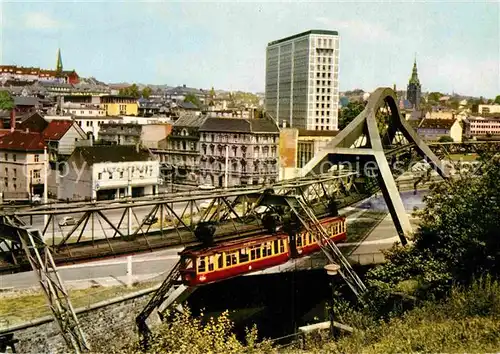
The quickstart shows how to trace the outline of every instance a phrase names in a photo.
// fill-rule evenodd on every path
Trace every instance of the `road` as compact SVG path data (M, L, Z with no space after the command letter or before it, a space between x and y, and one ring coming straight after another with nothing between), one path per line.
M58 267L58 271L62 279L68 287L84 288L97 285L109 286L110 285L122 285L127 283L127 256L114 259L91 262L74 265ZM170 270L179 258L178 253L183 248L174 248L141 255L131 256L132 260L132 281L144 281L155 278L160 279L162 274ZM33 272L24 272L0 276L0 289L8 290L12 288L17 289L29 288L38 286L37 278Z

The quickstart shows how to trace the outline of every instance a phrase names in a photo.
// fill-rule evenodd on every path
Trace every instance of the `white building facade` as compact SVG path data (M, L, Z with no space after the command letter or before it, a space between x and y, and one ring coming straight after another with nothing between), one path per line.
M339 37L337 31L321 30L312 30L271 42L267 45L266 58L266 111L279 125L310 130L338 130L338 113L339 91L338 75L339 61Z
M158 186L161 182L160 177L159 163L149 151L140 149L135 146L93 146L89 147L77 147L68 161L67 169L64 177L60 179L59 199L68 200L89 200L116 199L128 196L137 197L149 195L154 195L158 193Z

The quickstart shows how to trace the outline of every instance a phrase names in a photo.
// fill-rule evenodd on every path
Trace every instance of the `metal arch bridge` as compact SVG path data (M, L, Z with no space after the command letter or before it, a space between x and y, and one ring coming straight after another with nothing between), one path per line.
M381 87L372 94L364 111L329 143L326 149L312 159L305 167L306 176L269 185L171 194L163 196L126 199L120 202L62 203L19 210L3 210L0 215L0 266L5 270L17 271L32 268L36 273L69 346L77 351L84 351L88 347L61 281L57 275L56 264L148 251L177 244L193 244L197 242L194 233L197 224L201 222L215 222L219 225L214 240L222 240L251 237L265 231L259 215L278 206L286 208L289 213L295 213L305 228L313 231L323 250L331 261L341 264L343 276L355 292L361 292L364 287L336 247L324 241L324 230L318 226L316 217L352 204L382 190L402 242L411 231L394 179L404 172L412 162L424 159L445 179L449 177L450 170L440 158L457 153L479 153L498 154L500 147L499 143L424 144L400 114L396 105L394 91ZM154 310L164 301L168 290L166 285L164 291L154 298L149 308ZM76 223L70 227L58 225L63 216L72 216Z

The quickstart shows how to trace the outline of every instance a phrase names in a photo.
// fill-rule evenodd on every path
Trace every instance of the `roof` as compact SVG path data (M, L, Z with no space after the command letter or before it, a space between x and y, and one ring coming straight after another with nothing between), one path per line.
M202 125L206 118L206 116L202 115L198 115L194 113L190 112L186 112L188 113L182 113L179 118L175 121L174 126L191 127L199 127Z
M418 128L429 129L451 129L451 128L455 122L455 120L449 119L424 119Z
M147 149L137 149L136 146L130 145L114 145L112 146L82 146L76 147L72 155L80 156L90 165L97 163L113 162L114 163L122 162L145 161L152 161L154 158Z
M250 119L228 118L207 118L206 120L200 128L200 131L221 132L257 133L278 133L279 131L278 127L271 121L266 119Z
M42 151L45 145L43 140L42 134L34 132L27 132L16 130L1 137L0 138L0 150L28 151Z
M338 35L338 31L326 30L311 30L304 32L294 35L277 40L268 43L268 46L274 45L280 43L290 40L298 38L304 36L313 34L332 35Z
M196 105L189 101L178 101L180 102L176 102L176 103L179 107L184 109L199 110L199 109Z
M49 140L60 140L66 133L71 127L75 123L71 120L51 120L48 125L43 131L43 135L44 139Z
M24 131L28 130L30 132L35 132L40 133L45 130L49 123L38 113L35 113L24 119L20 123L16 125L16 129Z
M38 99L35 97L28 97L18 96L14 96L14 104L17 106L36 106L38 103Z

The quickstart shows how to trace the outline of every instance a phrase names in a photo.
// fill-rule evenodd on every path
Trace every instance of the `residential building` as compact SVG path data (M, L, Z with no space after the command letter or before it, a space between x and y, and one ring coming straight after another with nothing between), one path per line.
M273 121L266 119L242 119L220 118L207 118L199 128L200 138L199 142L200 150L199 161L193 161L199 167L198 184L207 184L218 187L227 187L239 185L273 183L278 180L278 155L279 129Z
M417 68L416 59L415 59L413 67L412 74L407 87L407 98L410 102L413 108L417 110L420 108L421 92L421 85L418 76L418 72Z
M338 113L339 91L338 75L339 63L339 37L337 31L321 30L311 30L302 33L271 42L267 45L266 58L266 113L277 122L279 126L283 126L313 130L338 130Z
M473 138L481 138L487 136L500 136L500 114L496 117L484 117L472 116L468 117L464 120L465 126L465 136Z
M106 116L105 109L101 108L99 104L85 103L76 103L66 102L62 104L64 114L69 114L80 117L102 117Z
M44 140L40 133L16 130L0 137L0 175L2 179L0 186L1 192L21 192L42 195L44 190L43 172L44 170Z
M476 113L480 115L496 114L500 114L500 105L498 104L480 104L472 107L472 113Z
M158 152L166 157L165 166L165 171L169 176L171 182L185 184L198 185L197 176L199 175L200 147L199 148L200 134L199 129L207 118L202 115L198 115L194 113L184 113L174 122L170 135L163 141L159 144L159 149L165 152Z
M165 109L164 104L160 101L141 98L138 101L138 116L143 117L149 117L157 115L161 112L163 107L163 112Z
M137 99L133 97L123 96L118 95L114 96L110 95L108 96L101 96L101 106L105 111L107 116L117 116L121 115L138 116L138 106Z
M110 145L135 145L140 143L141 134L142 126L136 123L111 122L107 123L102 123L100 131L100 141L104 143L108 143Z
M158 148L158 143L169 135L173 125L167 123L147 124L116 122L109 122L101 125L100 136L101 136L100 141L113 145L133 145L140 144L145 147L150 148Z
M42 134L44 140L48 147L49 157L49 161L57 161L66 160L72 153L76 146L78 141L83 140L87 140L87 136L80 126L73 120L51 120L43 131Z
M440 109L436 110L433 110L426 113L425 116L426 119L435 119L440 120L447 119L454 120L458 117L456 117L456 112L452 110L446 109Z
M15 109L17 113L22 114L28 113L36 111L39 107L40 106L37 97L13 96L14 101Z
M463 125L460 119L454 119L456 120L448 119L423 119L417 129L417 133L426 141L438 141L441 137L446 136L451 137L454 142L462 142L463 129Z
M86 200L116 199L126 196L137 197L147 195L153 195L158 193L158 186L161 181L159 173L159 163L149 151L135 146L92 146L82 147L78 146L68 160L68 167L67 175L61 179L58 198L72 200Z
M101 128L101 124L112 122L118 122L123 120L122 117L96 116L82 116L84 117L69 115L61 116L55 115L53 116L44 116L45 120L49 121L56 120L73 120L77 123L87 136L87 139L90 139L94 141L100 139L99 133Z

